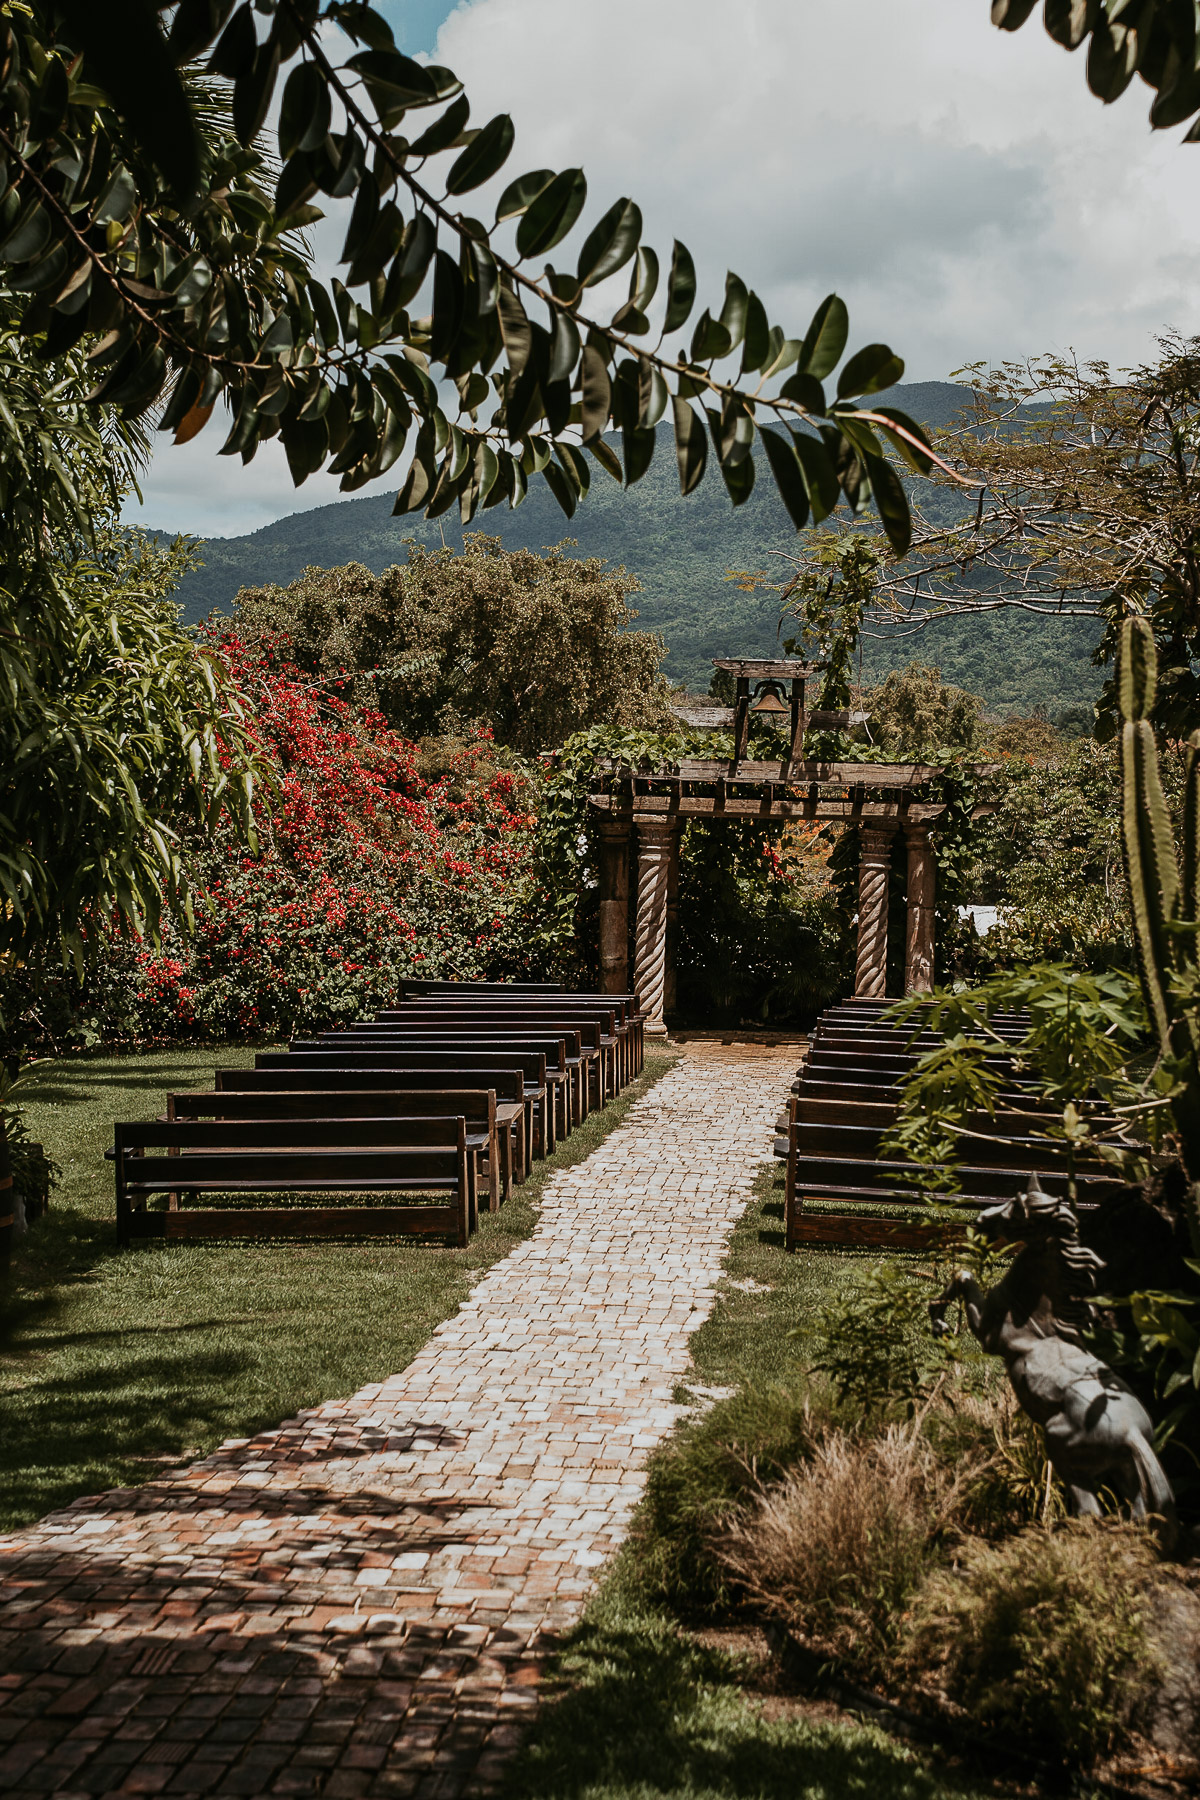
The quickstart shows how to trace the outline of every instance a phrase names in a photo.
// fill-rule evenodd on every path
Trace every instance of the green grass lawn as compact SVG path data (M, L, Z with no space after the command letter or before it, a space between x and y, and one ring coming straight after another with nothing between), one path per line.
M90 1057L48 1064L21 1086L31 1132L64 1170L49 1213L23 1240L0 1298L0 1529L11 1529L79 1495L147 1479L164 1468L206 1454L224 1439L246 1435L404 1368L440 1322L455 1311L481 1273L532 1231L538 1194L548 1174L585 1157L672 1063L670 1054L648 1054L642 1078L566 1140L497 1214L483 1214L477 1236L462 1250L411 1243L214 1244L140 1245L122 1254L116 1248L112 1168L103 1159L116 1119L152 1118L161 1111L164 1091L209 1083L216 1059L228 1066L251 1064L254 1049L227 1046L129 1057Z
M610 1565L580 1627L568 1636L550 1674L547 1702L505 1782L504 1800L784 1800L980 1800L998 1790L945 1771L944 1758L901 1744L884 1733L771 1690L760 1664L699 1632L656 1601L637 1550L636 1539ZM874 1258L860 1253L783 1253L783 1169L777 1164L762 1171L749 1206L734 1233L713 1313L692 1338L692 1388L801 1388L813 1351L800 1334L822 1300L853 1281Z

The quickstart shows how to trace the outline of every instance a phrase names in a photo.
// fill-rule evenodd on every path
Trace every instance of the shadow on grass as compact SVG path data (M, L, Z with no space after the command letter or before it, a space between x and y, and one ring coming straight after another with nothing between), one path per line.
M911 1751L872 1728L795 1715L769 1718L738 1688L747 1671L741 1660L701 1645L680 1633L665 1616L623 1606L601 1596L560 1654L534 1741L518 1754L501 1789L505 1800L750 1800L797 1795L812 1800L930 1800L975 1792L936 1778ZM558 1681L571 1684L556 1696Z

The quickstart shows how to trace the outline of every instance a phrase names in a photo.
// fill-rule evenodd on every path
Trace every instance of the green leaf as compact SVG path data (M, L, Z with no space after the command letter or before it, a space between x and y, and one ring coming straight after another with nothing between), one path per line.
M278 130L279 154L286 160L298 152L316 149L324 140L329 131L331 119L331 104L328 86L320 70L311 61L303 60L293 68L284 86Z
M569 520L577 507L577 497L575 488L559 466L551 462L546 465L542 472L544 477L561 509Z
M774 376L797 361L802 349L802 340L785 338L780 327L770 327L768 352L762 371L764 377Z
M409 146L409 155L416 157L425 157L453 147L457 144L469 118L470 110L469 101L465 94L454 101L439 118L426 128Z
M454 162L446 179L447 192L456 195L469 191L492 178L509 158L515 138L515 131L510 115L502 114L491 119Z
M557 307L553 309L553 318L547 377L551 383L563 380L573 372L580 350L580 337L576 322L568 313Z
M1137 31L1123 25L1114 26L1102 19L1097 22L1089 47L1085 76L1091 91L1104 102L1111 104L1124 92L1136 72L1140 39Z
M496 223L521 215L554 178L554 170L538 170L520 176L505 189L496 208Z
M607 425L611 410L611 384L606 364L599 350L592 344L586 344L583 348L581 370L581 436L585 444L602 433Z
M529 320L519 300L511 290L501 285L498 297L498 306L503 343L511 371L518 376L522 373L528 360L532 346L532 332Z
M350 57L343 66L350 73L359 75L374 88L384 91L391 98L405 105L421 106L435 103L439 97L432 70L423 67L397 50L369 49Z
M587 187L586 179L581 169L568 169L557 175L530 203L517 228L516 237L517 250L522 258L543 255L566 236L577 220L586 201Z
M625 468L625 484L630 487L645 474L651 463L657 442L657 434L654 429L641 427L631 428L626 427L622 434Z
M259 46L251 68L242 74L234 84L233 103L233 122L239 141L249 148L264 124L273 96L280 65L279 43L272 37Z
M747 287L735 273L728 272L726 277L725 296L719 321L728 335L730 350L735 349L742 343L745 331L749 297Z
M570 444L560 442L555 444L555 452L564 470L581 498L586 496L590 486L590 468L588 462L579 449Z
M1028 20L1038 0L992 0L991 21L997 27L1010 31L1015 31Z
M437 244L436 226L428 215L422 212L416 214L406 227L399 257L399 277L395 298L395 305L402 307L415 297L423 284Z
M464 284L457 262L448 252L439 249L435 258L434 273L433 324L429 352L431 361L445 362L456 341L462 325L464 312Z
M911 516L907 497L899 476L885 457L866 456L865 461L873 495L889 542L898 556L904 555L911 543Z
M914 470L921 474L927 474L934 465L930 458L882 423L879 427L888 441ZM885 405L870 408L873 412L901 427L918 439L921 444L929 447L928 435L922 426L900 409Z
M712 319L707 308L697 322L692 339L690 355L692 363L702 363L725 356L733 347L728 331L724 325Z
M194 195L200 182L200 141L190 103L159 22L159 8L149 0L107 0L100 6L93 0L58 0L70 44L83 55L85 73L107 92L133 135L182 200ZM249 32L254 36L253 19L248 16Z
M797 402L809 412L818 416L824 415L827 409L823 387L819 381L810 374L797 372L784 383L779 391L781 397Z
M840 488L836 472L824 444L818 439L803 432L790 432L805 481L814 525L819 524L834 511L840 499Z
M796 530L800 531L807 523L810 509L808 489L791 433L763 426L761 435L773 477L780 496Z
M665 414L669 393L665 380L660 371L646 356L639 360L638 371L638 393L639 407L637 424L641 428L654 428Z
M587 446L588 451L606 472L619 483L624 479L620 459L605 438L600 437L591 441Z
M629 299L637 311L644 312L654 297L659 283L659 262L657 254L652 248L644 246L639 249L630 280Z
M12 231L0 245L0 261L12 263L26 262L41 252L50 239L51 231L51 219L35 198L21 215Z
M735 509L749 501L754 486L756 469L754 459L748 456L738 460L722 460L719 465L724 483Z
M763 304L753 290L748 297L746 313L741 371L743 375L763 369L769 355L770 337L767 317Z
M663 328L664 333L672 332L684 324L689 316L695 301L697 285L694 263L689 251L679 240L675 239L668 285L666 313Z
M642 229L642 214L633 200L621 199L608 209L586 238L577 263L577 277L582 287L595 285L617 271L637 251Z
M702 422L693 409L686 401L674 396L672 401L674 426L681 493L687 495L694 491L702 479L705 471L707 455L707 435Z
M843 354L848 336L849 325L848 312L844 302L835 294L828 295L815 312L800 349L799 358L799 370L822 380L832 372Z
M905 366L903 360L883 344L872 344L865 347L854 355L844 367L838 382L837 393L839 399L873 393L894 385L902 379Z

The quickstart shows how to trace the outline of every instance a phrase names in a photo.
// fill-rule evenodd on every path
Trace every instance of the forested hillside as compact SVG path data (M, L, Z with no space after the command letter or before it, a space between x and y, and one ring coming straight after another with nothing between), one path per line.
M569 523L541 482L515 514L502 506L481 516L475 528L500 537L507 548L543 548L571 537L582 553L625 565L642 583L639 625L661 634L668 646L667 673L698 691L707 688L713 656L774 654L778 646L776 595L770 592L746 593L725 578L730 569L787 569L770 553L793 545L796 536L770 482L762 481L746 506L734 512L714 468L691 497L680 499L669 426L662 425L659 451L643 480L625 494L595 464L589 497ZM991 711L1026 713L1041 705L1054 717L1089 704L1100 688L1100 673L1089 662L1095 634L1087 621L1055 623L1020 615L996 615L983 619L952 621L886 644L874 639L865 645L864 676L869 679L916 658L941 665L946 678L983 695ZM209 540L203 545L204 567L185 578L180 594L186 617L195 622L214 608L226 607L241 586L291 582L309 565L331 567L357 560L377 573L405 556L405 540L460 542L455 515L430 523L418 517L392 518L390 496L348 500L286 517L245 536ZM962 390L949 383L907 384L880 395L930 425L949 423L961 403Z

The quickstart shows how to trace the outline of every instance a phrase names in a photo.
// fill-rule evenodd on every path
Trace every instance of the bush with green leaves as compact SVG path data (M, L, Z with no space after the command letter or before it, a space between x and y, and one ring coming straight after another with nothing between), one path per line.
M1157 1662L1151 1646L1147 1592L1158 1559L1153 1541L1145 1532L1112 1526L1062 1525L1052 1532L1030 1529L998 1544L967 1544L954 1566L932 1573L920 1592L903 1652L909 1669L926 1678L935 1671L947 1693L977 1720L1067 1763L1088 1762L1115 1746L1155 1681Z

